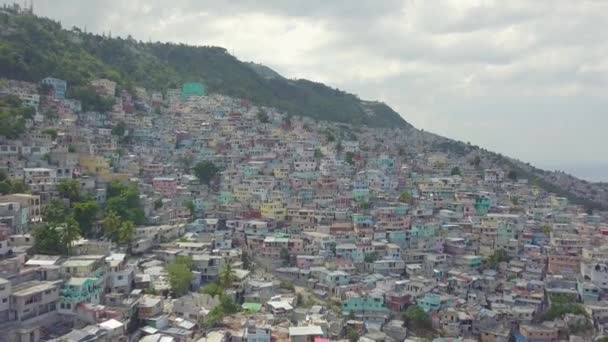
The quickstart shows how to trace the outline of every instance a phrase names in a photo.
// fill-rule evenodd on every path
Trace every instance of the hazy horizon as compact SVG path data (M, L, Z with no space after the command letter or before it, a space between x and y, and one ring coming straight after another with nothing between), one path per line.
M226 3L179 0L168 4L163 1L103 1L37 0L34 9L36 14L59 20L65 28L76 26L98 33L111 31L113 36L131 35L137 39L224 47L241 60L264 64L289 78L308 78L358 95L363 99L384 101L415 126L444 136L464 141L549 169L560 169L585 179L608 181L608 153L604 152L608 102L605 92L608 85L608 32L603 28L608 10L608 2L586 1L573 2L540 0L532 2L505 1L389 1L331 2L317 1L297 2L240 0Z

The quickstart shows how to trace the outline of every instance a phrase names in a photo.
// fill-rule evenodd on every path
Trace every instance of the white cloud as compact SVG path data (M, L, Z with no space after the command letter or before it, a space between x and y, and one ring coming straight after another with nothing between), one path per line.
M148 1L112 1L38 0L37 13L59 19L66 26L87 26L89 31L103 31L123 35L132 34L135 38L223 46L240 58L263 63L290 77L310 78L357 93L363 98L384 100L411 122L421 128L465 140L538 163L566 161L608 162L608 156L603 149L603 137L608 126L606 87L608 80L608 32L604 27L608 19L608 2L587 0L572 1L562 0L458 0L330 1L245 0L218 2L200 0Z

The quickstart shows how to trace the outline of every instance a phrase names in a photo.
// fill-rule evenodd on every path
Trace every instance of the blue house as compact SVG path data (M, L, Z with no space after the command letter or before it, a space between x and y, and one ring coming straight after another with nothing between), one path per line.
M64 80L59 79L51 77L47 77L42 80L41 83L49 86L53 88L53 92L55 97L64 99L67 89L67 82Z

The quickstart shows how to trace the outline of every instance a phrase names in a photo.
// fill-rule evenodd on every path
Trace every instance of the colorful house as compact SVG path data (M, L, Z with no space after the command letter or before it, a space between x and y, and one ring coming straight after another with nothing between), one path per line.
M342 305L342 311L344 315L348 315L351 312L358 314L378 312L379 313L385 313L389 311L384 302L384 298L380 296L362 295L354 295L344 301Z
M282 201L274 200L274 201L263 203L260 208L262 217L274 219L278 221L285 221L287 214L287 209Z
M205 96L205 88L203 84L194 82L189 82L191 83L185 83L182 88L181 96L182 100L186 100L193 96Z
M53 89L53 93L56 98L65 98L65 96L67 89L67 82L64 80L59 79L51 77L47 77L42 80L41 83L49 86Z

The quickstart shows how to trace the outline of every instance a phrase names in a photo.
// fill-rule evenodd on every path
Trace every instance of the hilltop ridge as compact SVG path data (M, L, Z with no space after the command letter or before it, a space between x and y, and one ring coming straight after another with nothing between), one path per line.
M412 127L401 116L385 104L378 103L370 106L353 94L318 83L303 79L287 79L264 65L243 62L231 55L224 48L212 46L194 46L182 44L138 41L132 38L113 37L85 32L78 28L66 29L58 22L31 14L5 8L0 11L0 77L30 81L37 81L49 75L67 80L71 87L77 88L96 78L107 78L118 83L120 88L127 89L137 86L159 90L180 86L185 82L203 82L209 91L250 100L260 105L277 108L292 115L307 116L315 119L377 127Z

